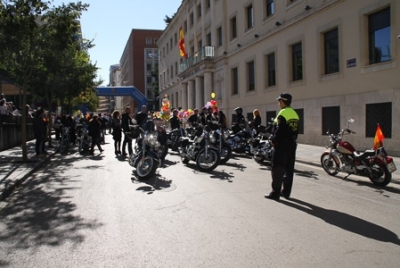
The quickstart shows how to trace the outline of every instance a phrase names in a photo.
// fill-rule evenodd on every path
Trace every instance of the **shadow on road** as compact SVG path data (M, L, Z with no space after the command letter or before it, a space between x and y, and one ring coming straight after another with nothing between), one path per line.
M326 209L306 202L298 199L291 198L290 201L282 200L280 201L281 203L299 210L321 219L330 224L340 228L354 233L362 236L384 242L390 242L397 245L400 245L400 240L397 235L389 230L378 225L348 214L334 210Z
M9 201L9 205L0 210L0 217L2 224L2 229L0 233L0 243L8 245L7 250L16 250L46 246L60 246L66 243L70 243L74 246L84 241L85 237L79 232L83 230L93 230L103 225L95 220L85 219L76 214L77 207L71 200L69 193L73 188L66 186L78 178L65 177L64 173L71 168L73 162L82 160L79 158L63 158L57 159L53 159L41 173L32 176L28 183L24 184ZM91 169L95 167L91 166L86 168Z

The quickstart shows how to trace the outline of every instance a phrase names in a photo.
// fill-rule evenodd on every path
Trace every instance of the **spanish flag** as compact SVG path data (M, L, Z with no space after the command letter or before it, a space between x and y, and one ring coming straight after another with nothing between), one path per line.
M377 126L376 133L374 139L374 150L375 150L383 146L383 142L384 138L383 131L382 133L379 123Z
M179 34L180 38L179 36L179 44L180 56L186 58L187 58L187 55L185 46L184 33L182 27L180 27Z

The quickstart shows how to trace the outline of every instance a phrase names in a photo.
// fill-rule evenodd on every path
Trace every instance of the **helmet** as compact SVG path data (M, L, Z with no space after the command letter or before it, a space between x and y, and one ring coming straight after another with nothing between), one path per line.
M236 107L234 110L235 112L242 113L243 111L244 110L240 107Z

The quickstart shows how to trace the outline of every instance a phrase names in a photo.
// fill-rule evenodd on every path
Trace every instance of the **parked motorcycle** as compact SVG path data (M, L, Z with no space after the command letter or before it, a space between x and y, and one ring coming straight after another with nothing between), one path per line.
M238 153L244 153L249 154L250 152L250 147L249 142L251 138L251 132L245 128L242 128L241 130L235 131L230 132L229 137L228 135L227 141L229 144L233 152ZM231 128L233 129L236 127L234 126Z
M265 161L271 162L274 149L270 142L270 138L272 134L272 129L273 125L269 123L267 127L263 126L259 126L257 132L257 134L249 141L250 147L250 153L252 154L252 158L258 163L260 164L264 162Z
M77 124L77 138L78 150L80 154L84 154L84 153L89 151L92 143L92 138L93 137L89 136L87 126L83 124Z
M158 131L154 131L154 125L149 127L145 130L137 125L129 125L131 132L132 138L136 138L136 141L134 149L134 153L130 155L129 159L129 163L131 166L136 168L136 173L139 179L143 180L148 179L154 175L157 169L161 164L163 152L162 146L158 140ZM145 124L149 125L153 123L150 121Z
M209 125L212 129L209 135L210 146L217 149L219 152L220 156L220 160L219 164L224 164L230 160L232 154L232 150L230 144L226 141L229 136L229 130L224 130L218 122L209 122Z
M198 125L194 139L190 139L187 137L181 137L181 140L179 149L179 153L181 157L182 163L187 164L190 160L195 161L197 166L201 171L205 172L209 172L215 169L218 165L220 161L220 155L218 150L210 146L209 135L210 137L211 128L208 126L203 127Z
M67 152L71 146L72 142L71 141L71 137L70 133L71 131L71 127L68 127L61 125L61 136L58 151L62 154Z
M392 158L387 155L383 146L376 150L356 151L354 147L348 142L343 140L344 134L355 134L355 132L351 130L348 127L343 129L337 134L329 134L330 142L326 150L321 156L321 164L323 168L329 175L333 176L341 172L345 172L349 175L353 174L367 177L376 185L381 186L385 186L390 183L392 177L391 173L395 171L396 167ZM355 120L349 120L349 123L353 123Z
M185 132L183 128L177 128L172 130L168 133L167 134L167 144L169 148L173 151L178 151L178 150L180 143L180 138L184 136L185 136Z

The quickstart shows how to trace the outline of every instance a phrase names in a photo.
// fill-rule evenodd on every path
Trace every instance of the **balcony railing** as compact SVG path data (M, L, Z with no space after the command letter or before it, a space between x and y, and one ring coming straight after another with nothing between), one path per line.
M205 59L209 59L214 58L214 46L205 46L201 48L201 49L194 53L194 55L190 56L189 57L182 60L180 66L179 72L181 73L185 71L200 62L204 61Z

